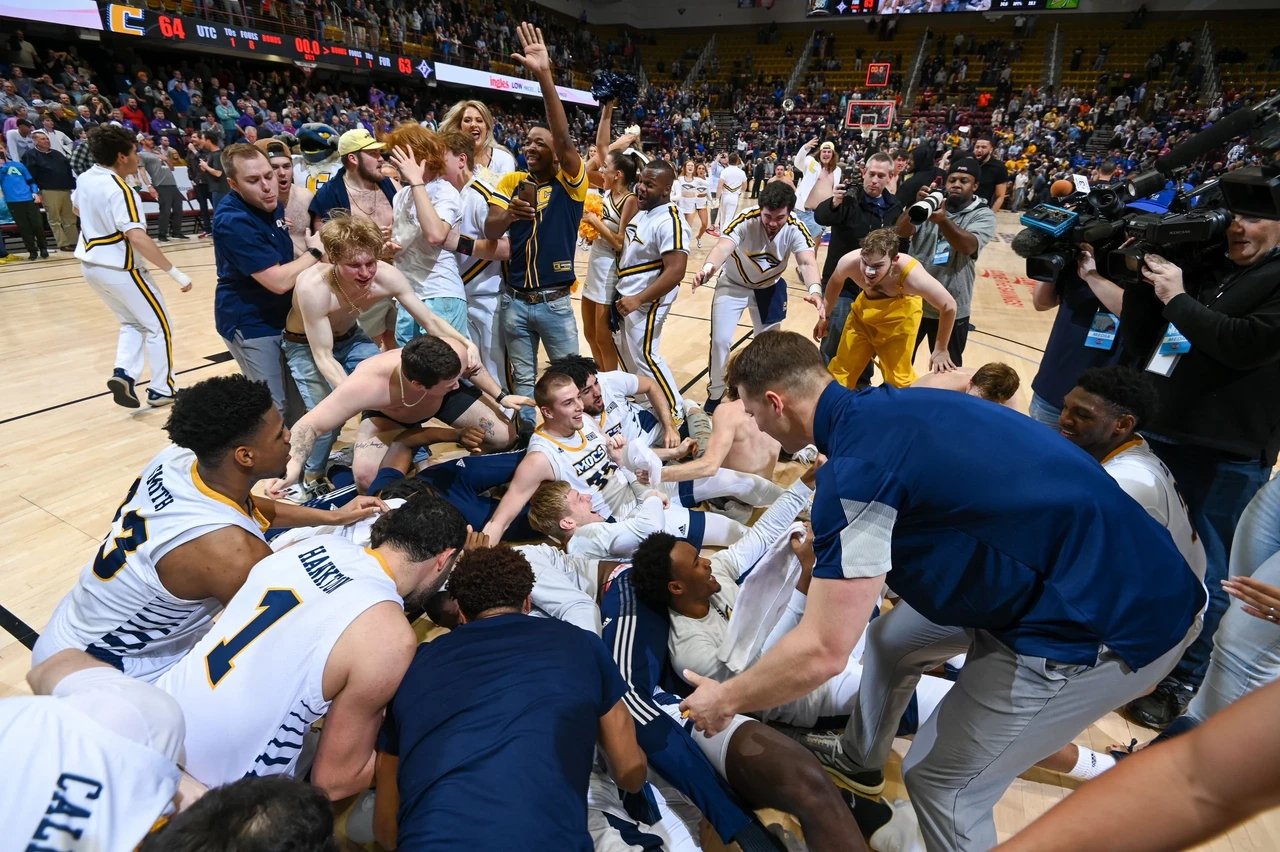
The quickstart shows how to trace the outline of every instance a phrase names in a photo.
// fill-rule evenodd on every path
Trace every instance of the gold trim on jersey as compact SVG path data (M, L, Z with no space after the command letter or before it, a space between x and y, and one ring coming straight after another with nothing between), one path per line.
M111 177L118 185L125 195L127 208L131 222L139 222L144 221L139 218L139 214L136 197L134 192L122 178L112 172Z
M363 549L377 561L382 569L394 582L396 579L384 557L372 548L367 547Z
M668 402L673 419L678 425L683 419L682 410L678 404L674 390L668 383L657 362L654 351L656 319L660 307L659 302L655 301L651 305L647 317L643 345L643 352L646 363L660 386Z
M627 276L662 269L664 265L664 261L660 258L657 260L648 262L625 268L618 268L618 278L620 279Z
M1109 461L1129 449L1141 446L1144 442L1141 437L1136 437L1121 445L1108 454L1105 458L1101 460L1101 464L1105 464Z
M490 260L482 260L462 275L462 280L464 284L469 283L473 280L485 269L493 262Z
M576 452L585 448L588 444L588 440L584 430L580 429L576 431L581 440L580 446L572 447L562 443L545 431L545 427L538 427L535 432L562 449L572 452Z
M806 242L809 249L815 249L815 242L809 234L806 227L796 218L794 214L789 214L787 223L796 226L800 231Z
M675 206L668 206L673 226L673 250L677 250L684 251L682 227L682 222Z
M126 239L125 234L117 230L114 234L102 237L91 239L87 239L83 233L81 235L84 242L84 247L87 251L101 246L112 245Z
M738 226L748 219L757 218L760 216L760 208L757 208L740 214L722 231L722 236L727 236Z
M198 460L192 462L190 475L193 483L200 492L211 499L225 504L234 508L257 523L265 533L271 523L262 515L251 495L250 500L253 505L253 511L252 515L243 507L225 495L211 488L204 482L199 473Z
M165 313L158 299L151 290L141 272L131 267L127 267L131 277L147 302L155 313L160 323L165 344L169 367L165 379L171 395L176 394L177 390L173 377L173 359L171 330Z

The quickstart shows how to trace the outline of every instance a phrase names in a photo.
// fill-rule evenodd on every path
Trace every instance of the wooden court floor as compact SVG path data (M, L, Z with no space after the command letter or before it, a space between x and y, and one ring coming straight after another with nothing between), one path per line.
M37 633L100 543L127 488L148 460L168 443L162 428L168 409L131 411L114 406L104 384L113 367L117 328L114 317L83 280L77 260L62 253L48 261L0 266L0 313L7 331L0 338L0 485L6 498L0 506L0 604ZM965 361L968 367L999 359L1015 368L1024 382L1016 401L1023 412L1054 314L1035 312L1031 302L1032 283L1008 244L1020 228L1012 214L1000 213L999 238L986 248L980 260ZM166 254L195 280L195 288L184 295L165 274L155 276L166 301L174 336L174 361L184 384L236 370L213 325L214 260L211 242L194 240L166 245ZM711 287L690 294L687 281L665 326L661 348L682 386L697 378L685 394L699 403L705 398L710 329ZM995 809L1001 839L1016 832L1066 795L1077 783L1051 772L1033 769L1016 782ZM1268 852L1280 849L1280 811L1273 811L1240 827L1202 848L1227 852ZM0 697L28 692L24 680L31 653L6 629L0 629ZM1154 734L1111 713L1076 740L1098 750L1134 737L1146 741ZM787 273L794 286L786 328L808 334L814 326L814 310L805 303L794 272ZM910 741L898 740L889 773L888 797L904 797L898 764ZM688 263L690 280L715 242L706 236ZM916 371L927 372L927 353L922 346ZM585 272L585 252L578 252L579 274ZM736 341L750 330L746 317ZM1134 814L1135 819L1160 817Z

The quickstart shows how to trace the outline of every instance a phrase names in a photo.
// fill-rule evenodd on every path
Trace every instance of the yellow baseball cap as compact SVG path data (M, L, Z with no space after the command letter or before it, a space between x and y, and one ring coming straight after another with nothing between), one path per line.
M343 133L340 138L338 148L339 157L360 151L381 149L385 147L384 143L378 141L367 129L357 128Z

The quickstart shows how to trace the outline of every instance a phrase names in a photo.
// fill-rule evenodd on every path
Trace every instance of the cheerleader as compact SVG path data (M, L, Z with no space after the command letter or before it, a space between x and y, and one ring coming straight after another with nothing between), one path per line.
M638 210L638 202L632 190L637 178L638 164L636 157L624 151L637 137L627 133L612 145L608 144L611 129L612 103L605 103L598 131L597 144L591 147L597 152L587 165L589 181L600 185L602 197L602 216L584 212L583 220L596 229L599 235L591 246L582 297L582 327L594 359L602 371L618 370L619 357L609 323L610 307L615 299L618 254L622 248L626 225Z
M697 211L698 187L696 170L698 165L690 158L685 163L673 189L673 200L677 201L679 212L683 215L690 227L692 233L701 233L698 229L699 219Z
M708 171L706 165L698 162L696 169L695 186L696 190L695 207L697 221L696 234L696 246L701 249L701 237L707 232L709 224L709 214L708 210L709 196L709 186Z

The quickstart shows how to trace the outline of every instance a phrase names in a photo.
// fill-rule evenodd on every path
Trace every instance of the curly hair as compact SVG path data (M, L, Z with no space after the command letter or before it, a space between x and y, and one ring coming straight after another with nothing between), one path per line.
M670 601L669 584L671 580L672 562L671 553L678 540L670 533L660 532L651 534L636 548L631 561L630 580L639 600L649 605L664 611L668 608Z
M534 585L534 574L524 553L512 548L499 546L478 548L465 553L453 571L449 581L449 592L468 621L474 620L487 611L500 608L520 608L531 593Z
M121 155L127 156L138 144L136 135L122 127L106 124L93 128L88 135L89 152L96 163L108 167L114 166Z
M901 239L894 228L881 228L872 231L865 236L860 244L864 256L868 255L895 258L899 253Z
M550 361L544 373L557 373L569 376L580 390L584 389L591 375L596 375L600 371L597 363L590 357L578 355L570 355Z
M795 191L792 187L782 182L776 182L766 185L761 191L758 201L761 209L777 210L786 209L794 211L797 199Z
M227 453L251 440L265 424L267 414L274 405L268 385L264 382L253 381L240 373L203 380L179 393L164 428L174 444L192 451L203 465L214 466L220 464Z
M493 133L495 121L491 112L486 104L477 100L462 100L452 105L439 122L439 129L441 133L456 131L462 132L461 123L466 109L470 108L479 113L485 123L487 130L486 134L479 144L483 146L493 147L497 146Z
M284 776L254 776L250 775L226 785L212 789L186 810L176 814L160 828L146 837L139 848L144 852L195 852L208 849L271 850L278 852L334 852L338 849L333 832L333 812L325 795L312 785Z
M424 495L431 496L440 496L438 490L425 480L417 476L407 476L388 484L381 488L377 495L384 500L395 499L403 499L407 501L416 497Z
M459 510L440 496L421 494L397 508L380 515L371 528L370 545L375 548L388 544L402 551L414 562L425 562L450 549L461 550L466 543L468 532L468 525Z
M438 134L421 126L413 121L398 127L389 134L383 140L389 150L399 147L407 148L413 157L424 164L425 168L430 172L438 175L443 171L444 165L443 156L445 147Z
M1128 414L1135 418L1135 430L1148 423L1154 416L1158 407L1158 399L1154 386L1144 373L1131 367L1115 366L1107 366L1087 369L1077 379L1077 386L1101 399L1116 417Z

